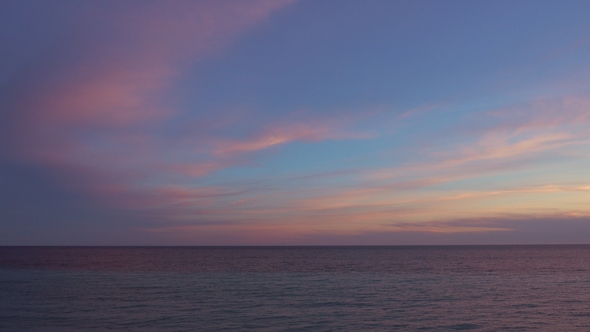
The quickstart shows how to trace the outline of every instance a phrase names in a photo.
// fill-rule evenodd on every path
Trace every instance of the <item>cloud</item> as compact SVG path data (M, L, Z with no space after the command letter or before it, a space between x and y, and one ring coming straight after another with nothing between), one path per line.
M428 154L426 158L412 164L410 157L404 166L378 170L364 169L339 173L328 187L317 176L301 177L299 189L280 188L270 192L249 197L247 207L234 206L226 219L238 219L248 215L252 223L273 220L290 225L299 225L303 220L310 229L349 232L363 230L380 229L383 225L405 231L423 231L428 228L434 232L472 232L506 230L511 227L495 227L451 226L451 221L467 218L499 218L507 213L538 218L553 218L590 215L586 202L590 179L572 178L562 175L556 176L552 167L557 167L560 172L564 172L564 163L575 163L584 159L571 154L573 150L586 148L590 142L586 130L588 122L587 98L570 96L558 100L534 102L525 107L514 108L490 111L478 117L476 121L490 121L490 117L502 120L479 131L471 131L473 124L467 124L470 144L459 142ZM562 156L572 156L568 160Z
M583 219L590 215L587 205L590 178L569 176L566 166L586 159L590 138L590 99L582 95L540 100L439 121L435 109L451 109L448 103L428 104L391 117L386 109L332 110L330 118L314 111L296 110L260 119L255 110L190 108L172 91L189 73L239 37L293 1L252 1L98 2L58 4L51 11L65 10L68 15L51 15L47 40L39 53L30 54L3 80L0 92L0 141L2 156L13 164L44 168L43 174L70 197L72 191L114 210L136 211L147 223L137 227L147 233L169 233L171 238L209 241L208 237L254 243L272 238L282 241L366 241L407 234L423 239L456 234L515 233L521 220ZM331 169L279 178L236 175L235 168L250 165L259 154L292 143L360 139L375 138L375 145L339 146L342 158L330 165ZM406 149L393 160L385 158L388 147ZM389 135L357 133L368 125ZM380 148L379 160L372 159ZM420 134L422 141L411 140Z
M460 244L464 245L501 244L574 244L587 243L587 239L590 234L590 216L569 216L560 214L539 216L531 215L507 215L484 218L474 218L415 223L402 223L391 225L385 225L379 228L362 228L338 230L309 226L313 223L278 223L245 221L228 223L218 222L200 225L192 224L159 227L143 230L148 233L156 233L171 243L189 245L196 243L200 244L277 245L431 245Z
M144 183L172 176L199 177L228 166L229 162L209 160L204 155L195 158L179 157L187 147L165 136L167 121L177 120L184 112L166 99L171 83L181 75L183 70L228 44L236 36L268 18L274 12L293 1L263 1L198 1L124 3L118 2L83 4L65 4L63 9L78 15L52 24L76 33L60 35L63 30L55 28L57 43L47 43L43 55L32 56L28 64L15 71L7 85L11 91L2 94L0 102L4 107L3 147L7 157L17 162L38 164L53 169L65 186L121 202L131 202L135 191L150 190ZM205 141L200 144L212 144Z
M333 139L362 139L370 137L369 135L348 133L342 128L346 125L341 121L334 121L333 119L323 120L311 120L309 119L305 122L298 122L287 124L271 126L262 132L250 138L242 140L224 141L219 141L215 143L214 153L220 155L235 153L250 152L262 150L275 146L281 145L296 141L303 141L312 142Z
M433 145L425 161L395 168L371 171L369 177L384 180L424 173L458 173L468 177L486 174L491 170L508 170L520 167L524 164L530 165L531 161L557 156L565 155L577 148L587 146L590 142L590 135L586 129L590 122L590 99L583 96L568 96L560 98L532 102L525 106L513 107L485 112L466 122L455 124L447 134L453 141L443 140L447 146Z
M174 103L169 91L185 70L229 44L234 37L258 24L292 1L201 1L187 2L111 3L112 7L98 3L78 13L86 18L64 23L70 29L80 34L64 38L62 43L49 46L49 56L37 58L26 68L16 74L10 83L11 93L4 95L2 102L14 110L9 122L6 143L9 157L16 162L40 165L53 171L56 185L86 194L110 206L141 211L148 209L153 214L182 219L193 217L197 214L210 216L215 211L223 211L224 195L209 197L202 192L213 188L194 181L223 169L238 166L248 161L248 154L297 141L312 142L333 139L367 138L347 131L350 119L334 119L297 112L297 119L269 119L253 124L222 121L233 116L231 108L221 115L215 114L216 110L200 110L197 119L212 117L221 128L209 130L210 125L188 126L188 122L194 121L195 113ZM233 138L225 132L236 128L251 133L241 138ZM233 198L236 190L216 188ZM178 183L187 184L182 190Z
M405 119L422 115L436 110L445 106L448 104L440 102L442 103L425 104L408 110L403 111L398 117L401 119Z
M297 186L291 187L287 180L257 189L247 185L250 190L225 201L220 200L210 205L219 207L211 217L178 226L187 232L206 229L217 234L231 234L236 228L246 233L264 234L289 241L316 234L350 236L375 232L414 234L435 233L439 234L509 232L517 232L509 223L461 223L466 220L502 220L584 218L590 215L586 202L590 179L585 182L579 177L573 182L566 176L552 176L553 166L563 171L564 163L580 161L574 154L568 161L562 157L588 146L586 106L586 98L569 96L559 100L534 102L526 106L491 111L478 115L474 121L491 123L475 132L473 123L465 124L467 130L452 138L460 141L446 141L444 148L427 150L422 159L407 158L406 163L394 168L373 170L364 168L314 176L297 177ZM309 130L296 124L292 127L281 126L247 140L235 141L217 147L228 147L224 152L228 154L259 150L296 140L328 139L337 126L315 127L320 130ZM212 220L234 221L228 224L211 225ZM186 220L190 220L191 212L186 210ZM330 178L330 185L323 182L326 177Z

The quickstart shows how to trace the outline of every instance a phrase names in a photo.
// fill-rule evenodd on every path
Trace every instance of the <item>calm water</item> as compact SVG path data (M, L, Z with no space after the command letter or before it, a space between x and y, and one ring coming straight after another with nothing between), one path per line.
M483 331L509 330L518 331L590 331L590 246L460 246L450 247L235 247L228 248L178 247L0 247L0 331L58 331L119 329L130 331L232 331L236 330L289 331L391 330L424 331L468 330Z

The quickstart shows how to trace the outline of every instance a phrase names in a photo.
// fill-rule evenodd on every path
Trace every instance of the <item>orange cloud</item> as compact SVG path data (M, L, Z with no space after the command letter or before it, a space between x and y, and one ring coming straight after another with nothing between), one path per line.
M427 158L425 162L388 169L369 171L369 178L383 180L415 176L419 174L429 177L428 173L458 174L459 178L488 173L492 165L498 170L504 166L505 170L520 164L526 159L546 157L549 153L553 155L562 155L576 148L587 146L590 142L590 135L586 129L590 121L590 99L576 96L568 96L558 100L533 102L526 107L501 109L488 112L477 120L482 123L493 120L502 120L500 124L495 125L475 131L468 126L467 132L477 139L471 143L459 143L439 149Z
M316 141L337 138L346 136L335 132L335 125L311 123L298 123L285 126L275 127L256 137L250 139L239 141L232 141L218 142L214 151L217 154L224 154L257 151L299 140L306 141Z

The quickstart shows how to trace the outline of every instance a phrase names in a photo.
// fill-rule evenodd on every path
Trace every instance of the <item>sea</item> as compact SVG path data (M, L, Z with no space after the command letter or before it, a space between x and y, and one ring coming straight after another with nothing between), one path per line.
M306 247L0 247L0 331L344 331L590 331L590 245L557 245L553 246L380 246Z

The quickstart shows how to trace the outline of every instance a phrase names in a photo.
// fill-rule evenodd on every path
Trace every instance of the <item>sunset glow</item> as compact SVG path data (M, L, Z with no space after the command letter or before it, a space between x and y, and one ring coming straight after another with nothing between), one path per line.
M590 238L590 7L587 1L545 2L303 1L6 1L0 4L0 164L0 244L249 245L547 243L587 243Z

